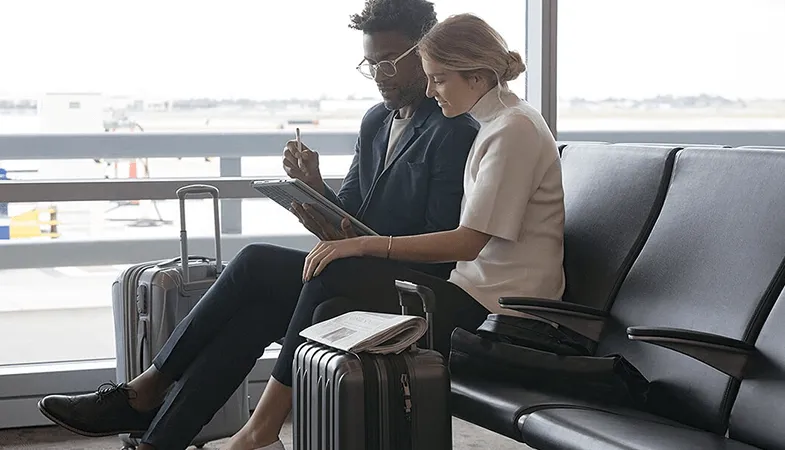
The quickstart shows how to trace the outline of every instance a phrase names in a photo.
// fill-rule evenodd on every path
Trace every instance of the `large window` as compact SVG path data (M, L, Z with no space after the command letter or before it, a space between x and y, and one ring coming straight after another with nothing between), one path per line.
M365 109L380 100L375 84L359 75L354 68L362 58L362 34L348 27L350 14L361 11L364 0L293 0L272 3L255 0L106 2L100 0L26 1L0 3L2 55L0 77L0 139L6 134L124 134L258 132L278 136L244 158L221 158L221 147L207 157L112 159L97 157L93 159L8 159L0 142L0 165L12 180L112 179L283 175L279 153L295 126L302 127L304 139L319 149L321 133L345 133L351 143ZM115 353L111 303L111 285L126 263L105 266L85 265L86 254L79 254L75 264L40 262L40 268L0 270L0 342L14 342L0 347L0 366L113 358ZM15 244L45 244L83 241L178 237L177 203L173 201L65 202L51 204L43 199L35 203L11 203L9 210ZM485 18L504 35L511 47L525 54L525 2L517 0L435 0L440 20L454 13L473 12ZM307 235L295 218L264 199L240 201L239 224L228 224L252 235ZM191 236L210 236L210 204L204 201L188 201L188 220ZM344 175L351 159L351 144L342 149L330 149L321 160L324 175L338 177ZM511 84L522 96L523 77ZM56 140L52 142L51 154L60 155ZM0 249L11 241L0 240Z
M3 21L0 37L5 44L2 57L4 70L0 74L0 132L94 132L184 130L273 130L313 121L313 128L355 131L362 113L380 98L373 83L362 79L354 69L362 54L360 33L347 27L350 14L362 10L363 0L294 0L272 3L245 0L199 2L141 0L130 4L92 0L74 0L66 2L30 1L4 3L0 8ZM440 18L459 12L474 12L486 18L506 36L512 46L523 52L525 2L514 0L476 1L456 0L436 0L436 7Z
M559 2L558 35L558 131L677 131L681 130L730 131L785 130L785 60L782 49L785 38L785 2L778 0L670 0L648 1L606 0L563 0Z

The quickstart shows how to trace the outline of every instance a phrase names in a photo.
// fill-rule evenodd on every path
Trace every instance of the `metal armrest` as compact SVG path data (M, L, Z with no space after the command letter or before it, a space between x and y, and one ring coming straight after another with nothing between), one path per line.
M714 334L689 330L663 327L640 327L628 327L627 332L629 339L654 344L684 354L704 363L736 379L742 379L750 357L756 350L753 345L739 340Z
M599 340L609 314L605 311L590 307L562 301L528 297L501 297L498 302L502 307L531 315L550 321L569 329L595 342Z

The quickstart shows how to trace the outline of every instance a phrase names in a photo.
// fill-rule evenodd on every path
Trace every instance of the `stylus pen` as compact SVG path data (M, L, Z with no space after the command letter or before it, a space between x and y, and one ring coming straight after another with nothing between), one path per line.
M295 133L298 151L297 157L298 165L302 170L303 168L302 153L302 146L301 135L299 127L295 128Z

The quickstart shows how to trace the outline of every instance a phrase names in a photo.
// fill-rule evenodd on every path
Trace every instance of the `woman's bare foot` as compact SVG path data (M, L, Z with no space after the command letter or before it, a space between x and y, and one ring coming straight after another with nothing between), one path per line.
M224 450L285 450L280 440L276 437L273 442L269 439L263 440L251 430L244 428L234 435L223 449Z
M278 438L282 427L291 410L292 394L291 388L280 383L272 376L268 382L257 406L248 422L230 440L225 450L286 450Z

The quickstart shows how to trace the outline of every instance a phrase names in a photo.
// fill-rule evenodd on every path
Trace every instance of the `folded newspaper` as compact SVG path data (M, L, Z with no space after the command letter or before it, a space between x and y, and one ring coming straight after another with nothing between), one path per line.
M421 338L427 332L427 321L420 316L390 314L359 311L354 311L313 325L303 330L299 335L305 338L340 350L353 353L397 354L407 349Z

